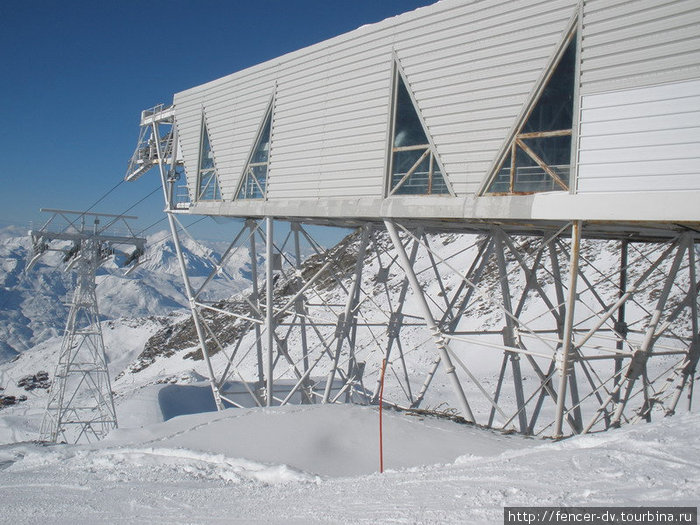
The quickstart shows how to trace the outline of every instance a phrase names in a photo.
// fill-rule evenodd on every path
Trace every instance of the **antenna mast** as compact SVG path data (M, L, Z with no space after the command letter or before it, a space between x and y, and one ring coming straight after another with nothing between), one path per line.
M99 440L118 425L107 366L96 295L96 271L112 254L126 255L126 265L136 262L143 251L145 239L136 237L126 220L137 218L131 216L49 209L42 210L53 214L40 230L30 231L34 256L27 269L31 269L46 251L64 252L63 262L67 263L66 270L76 270L77 280L45 415L41 427L41 440L52 442L64 441L71 443ZM123 228L125 232L111 234L117 226Z

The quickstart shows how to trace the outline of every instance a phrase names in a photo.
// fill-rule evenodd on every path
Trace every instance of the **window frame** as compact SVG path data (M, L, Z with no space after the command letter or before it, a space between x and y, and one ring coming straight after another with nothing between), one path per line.
M395 55L392 65L391 97L387 144L387 156L384 191L385 198L413 196L456 196L451 185L434 143L429 133L425 122L418 108L417 102L399 62ZM416 116L420 124L427 143L418 145L395 146L399 93L399 82L402 82ZM394 173L394 159L396 152L426 149L423 153L397 184L393 185ZM427 157L428 161L428 191L424 193L403 193L397 192L410 178ZM440 173L447 191L443 193L433 193L433 176L436 172Z

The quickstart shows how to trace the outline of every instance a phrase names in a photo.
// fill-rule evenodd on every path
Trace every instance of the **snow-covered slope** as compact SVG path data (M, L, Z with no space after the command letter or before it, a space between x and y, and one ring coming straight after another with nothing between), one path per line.
M122 521L168 523L461 523L470 524L503 523L504 506L697 506L700 483L699 443L700 416L693 414L559 442L544 441L508 436L443 421L392 413L385 414L385 474L378 474L377 415L375 407L318 406L244 410L230 409L220 413L185 416L137 430L116 431L106 440L94 446L45 446L29 443L0 445L0 484L2 488L2 521L9 523L101 523Z
M60 253L47 253L30 272L24 271L31 256L31 242L26 233L13 228L0 231L0 363L63 332L67 311L65 305L70 299L73 289L74 275L66 271ZM104 319L116 319L122 317L141 317L165 315L174 310L186 307L181 276L173 245L165 231L148 237L145 253L138 268L127 276L116 260L111 260L101 267L97 276L97 291L100 313ZM233 295L249 286L247 252L231 259L226 268L231 281L219 275L210 286L208 293L217 297ZM193 285L202 282L214 267L211 259L217 256L212 250L186 238L183 242L184 254L190 268Z

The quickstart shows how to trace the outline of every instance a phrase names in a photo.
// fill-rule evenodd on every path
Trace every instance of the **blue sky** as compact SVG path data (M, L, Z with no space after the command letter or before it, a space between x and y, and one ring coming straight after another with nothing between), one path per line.
M0 228L9 225L25 226L42 221L41 207L85 210L123 178L127 162L137 144L140 110L171 101L174 93L351 30L433 2L429 0L191 0L91 0L0 0L0 179L4 203L0 209ZM120 214L159 185L155 173L134 182L122 184L92 210ZM158 192L128 213L140 216L138 223L143 228L162 217L162 195ZM200 228L197 234L206 237L209 232Z

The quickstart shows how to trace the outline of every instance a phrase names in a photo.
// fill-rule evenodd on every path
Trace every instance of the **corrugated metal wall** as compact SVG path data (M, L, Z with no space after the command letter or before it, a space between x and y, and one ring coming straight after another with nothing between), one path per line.
M577 0L486 0L471 2L447 0L349 33L175 95L176 117L189 179L195 174L203 113L206 119L224 199L231 201L271 95L277 82L269 176L268 200L285 199L383 196L384 188L390 101L392 61L398 57L454 190L459 195L476 192L565 31L576 7Z
M378 175L384 164L388 99L391 69L391 35L385 24L382 29L372 31L367 28L311 48L310 52L298 52L293 59L280 65L269 181L268 200L310 197L364 196L381 194L382 188Z
M700 80L700 67L700 2L696 0L587 0L584 5L581 77L581 104L578 169L578 193L700 190Z
M591 93L691 79L700 77L700 2L696 0L586 0L584 4L581 76L581 94L585 95Z
M176 118L191 191L194 195L202 120L206 119L224 200L231 201L269 102L276 93L268 184L268 201L297 199L382 197L385 185L392 61L399 61L456 195L476 193L563 38L569 21L579 8L577 0L487 0L475 1L445 0L434 5L385 20L175 95ZM696 80L700 78L700 0L586 0L583 4L577 192L698 189L699 90Z

